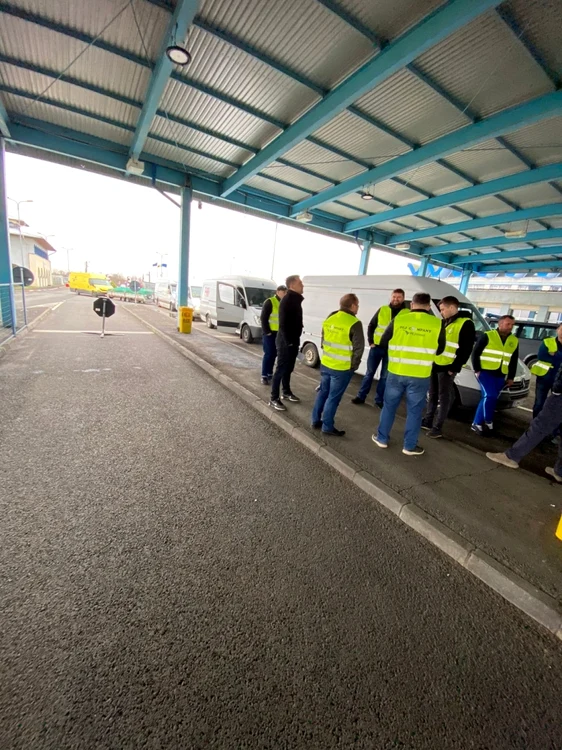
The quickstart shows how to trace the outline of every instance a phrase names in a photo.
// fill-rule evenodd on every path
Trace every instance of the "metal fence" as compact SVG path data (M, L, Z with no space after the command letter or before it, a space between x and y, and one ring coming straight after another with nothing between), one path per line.
M24 328L27 324L27 313L25 295L25 286L21 283L13 283L13 304L12 301L12 292L10 284L0 284L0 343L11 337Z

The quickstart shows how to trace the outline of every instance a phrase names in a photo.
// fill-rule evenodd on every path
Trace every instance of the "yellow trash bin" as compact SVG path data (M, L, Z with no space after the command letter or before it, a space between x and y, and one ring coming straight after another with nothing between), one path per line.
M559 522L555 534L556 532L556 537L562 541L562 514Z
M178 329L180 333L190 334L192 330L193 313L193 309L189 307L179 307L179 318Z

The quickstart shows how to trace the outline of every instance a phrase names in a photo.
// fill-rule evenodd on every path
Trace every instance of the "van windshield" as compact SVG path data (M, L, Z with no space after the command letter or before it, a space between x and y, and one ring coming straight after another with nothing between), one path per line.
M191 296L195 298L201 298L202 288L201 286L191 286L190 289Z
M108 279L98 278L90 278L88 283L92 286L110 286L110 283L106 280Z
M459 305L459 311L462 312L469 313L475 327L477 333L490 330L490 326L477 308L470 303L461 301ZM438 311L439 309L439 300L434 299L433 301Z
M246 287L245 289L249 305L257 307L262 307L264 303L268 298L272 297L275 293L275 289L259 288Z

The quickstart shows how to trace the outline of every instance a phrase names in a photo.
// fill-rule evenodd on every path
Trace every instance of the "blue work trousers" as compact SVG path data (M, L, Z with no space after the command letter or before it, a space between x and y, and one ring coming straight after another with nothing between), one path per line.
M375 403L382 406L384 399L385 387L387 375L388 354L387 351L379 346L370 347L368 358L367 367L367 371L363 378L357 397L365 402L371 389L374 377L379 365L381 365L381 372L376 391L375 399Z
M268 378L272 378L274 369L275 361L277 355L276 338L276 334L274 333L270 335L264 334L262 338L263 349L264 353L262 361L262 377Z
M481 370L478 379L481 391L481 398L477 408L473 422L474 425L493 424L497 401L505 385L506 381L505 377L497 375L485 370Z
M381 414L377 437L379 441L388 444L397 409L404 396L406 400L407 414L403 445L406 450L412 450L416 447L422 422L422 418L431 377L420 378L389 373L387 379L384 400L384 404Z
M322 422L322 432L331 432L334 428L334 421L336 412L345 391L351 379L353 373L352 370L341 371L332 369L322 365L321 368L321 376L320 389L317 394L312 414L312 423L318 423Z

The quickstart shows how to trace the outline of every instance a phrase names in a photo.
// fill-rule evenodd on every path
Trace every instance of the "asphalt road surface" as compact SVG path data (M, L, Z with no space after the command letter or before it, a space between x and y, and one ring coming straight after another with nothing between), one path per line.
M84 332L96 327L89 299L70 298L0 360L1 421L0 426L0 600L2 604L0 707L0 747L4 750L254 748L464 750L559 750L562 745L560 698L562 694L562 644L477 581L251 409L120 310L109 322L106 339Z

